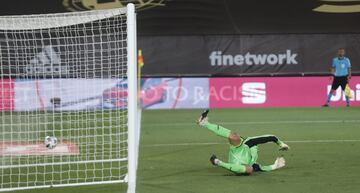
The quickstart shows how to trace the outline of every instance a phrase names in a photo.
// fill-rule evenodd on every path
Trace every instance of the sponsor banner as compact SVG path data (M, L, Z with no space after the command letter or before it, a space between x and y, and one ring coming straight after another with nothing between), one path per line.
M21 80L20 79L15 82L15 100L14 111L21 111L51 110L60 111L87 110L110 109L122 109L127 107L127 81L124 79L59 79ZM146 78L141 80L140 84L141 88L139 101L142 108L157 109L194 108L208 108L208 78Z
M14 110L15 94L14 85L15 87L14 80L12 79L0 79L0 111L10 111Z
M329 77L251 77L236 78L146 78L141 81L141 88L139 101L143 109L160 109L221 108L266 107L319 107L324 104L331 87L331 81ZM28 111L39 111L46 110L63 111L86 110L123 109L127 107L127 81L123 79L54 79L52 80L17 80L14 84L14 102L12 107L1 110ZM360 77L356 76L351 79L350 84L351 92L353 96L351 100L351 106L360 106ZM345 106L345 98L343 93L339 87L331 100L330 106Z
M140 87L141 87L139 100L141 108L146 109L167 109L190 108L208 108L208 78L145 78L141 80ZM114 86L103 91L102 104L97 107L108 109L117 109L126 107L126 95L122 94L124 86L120 83L119 83Z
M331 88L331 82L329 77L264 77L260 78L211 78L209 84L210 85L209 92L209 108L232 108L255 107L319 107L325 103L328 94ZM351 92L353 96L351 103L352 106L360 106L360 77L353 77L350 83ZM345 106L345 97L343 92L338 87L331 100L330 106Z
M166 85L163 96L164 96L164 100L147 107L150 109L167 109L190 108L208 108L209 104L208 103L209 84L208 78L177 78L175 79L163 79L166 83ZM142 89L142 93L147 91ZM145 109L147 106L142 105Z
M77 145L73 143L65 141L58 144L57 144L56 148L50 149L46 148L45 144L40 142L34 143L9 142L4 141L6 142L0 142L0 156L25 156L46 155L56 155L60 156L69 155L79 155L79 150Z
M15 111L24 111L47 110L61 110L65 111L70 110L99 109L103 108L104 97L108 89L115 88L117 84L121 84L123 80L117 79L51 79L29 80L24 80L18 79L15 83Z
M360 74L360 65L355 65L360 63L360 44L355 42L360 42L360 34L348 34L344 35L336 34L326 34L304 35L289 34L285 35L244 35L222 36L217 35L207 36L171 36L139 37L138 47L142 49L145 63L142 71L145 76L177 76L179 75L186 76L281 76L288 75L295 76L329 74L329 70L331 66L332 60L336 56L338 48L345 48L347 53L347 57L351 60L353 72Z

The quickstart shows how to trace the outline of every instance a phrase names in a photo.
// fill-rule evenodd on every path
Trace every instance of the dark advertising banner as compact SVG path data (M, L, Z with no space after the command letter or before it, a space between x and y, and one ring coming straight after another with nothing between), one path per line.
M316 75L329 74L329 69L338 49L345 48L352 64L352 69L354 73L360 73L360 34L337 35L323 34L317 35L253 35L215 36L170 36L140 37L138 45L143 51L145 65L143 69L144 75L151 76L253 76L265 75L267 76L290 75Z
M71 78L108 78L122 76L126 76L127 51L126 42L126 30L124 26L125 21L121 21L121 16L111 18L114 20L111 25L108 24L110 20L105 19L87 23L68 26L58 27L36 30L24 30L20 31L0 30L0 62L1 66L0 77L31 78L60 78L64 77Z
M142 50L145 63L143 70L143 75L152 77L157 76L280 76L328 75L332 60L339 48L345 48L352 64L352 69L355 74L360 74L360 35L325 35L239 35L229 36L225 35L213 36L151 36L139 37L138 46ZM121 47L109 37L116 37L105 35L94 38L74 35L66 38L63 43L61 38L54 37L37 41L27 40L22 37L14 37L8 34L6 38L0 38L0 45L1 77L17 77L28 78L35 77L46 78L50 77L59 78L99 78L113 77L121 72L124 76L127 70L120 65L126 63L126 47ZM28 46L20 46L24 43Z
M141 35L180 35L225 34L248 34L271 33L356 33L360 32L360 1L356 0L272 0L159 0L53 0L2 0L0 4L0 15L19 14L52 13L56 12L77 11L114 8L123 7L130 2L136 5L138 13L138 33Z

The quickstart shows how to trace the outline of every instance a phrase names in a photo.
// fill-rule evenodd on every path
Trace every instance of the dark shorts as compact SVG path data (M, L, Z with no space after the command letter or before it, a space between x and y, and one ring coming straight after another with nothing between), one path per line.
M345 90L346 85L348 84L348 80L347 76L335 77L337 76L335 76L333 81L331 89L334 90L336 90L340 85L343 91L344 90Z

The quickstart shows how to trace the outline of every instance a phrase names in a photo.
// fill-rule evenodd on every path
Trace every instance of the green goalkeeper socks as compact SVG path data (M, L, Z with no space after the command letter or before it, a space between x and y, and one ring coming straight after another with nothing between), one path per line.
M208 122L209 123L207 123L203 126L216 134L225 138L228 138L230 135L231 131L221 126L214 124L212 124Z
M247 172L246 171L246 167L243 165L228 163L227 163L220 161L218 165L222 167L231 171L239 174Z

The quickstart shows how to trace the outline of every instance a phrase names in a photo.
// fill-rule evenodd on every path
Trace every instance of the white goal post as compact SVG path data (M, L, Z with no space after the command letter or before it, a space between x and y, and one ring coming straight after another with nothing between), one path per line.
M135 5L129 3L126 8L66 13L11 16L0 16L0 123L0 191L7 191L40 188L119 183L127 183L127 193L135 193L141 112L138 108L136 25ZM55 136L58 142L54 149L45 148L44 142L45 136Z

